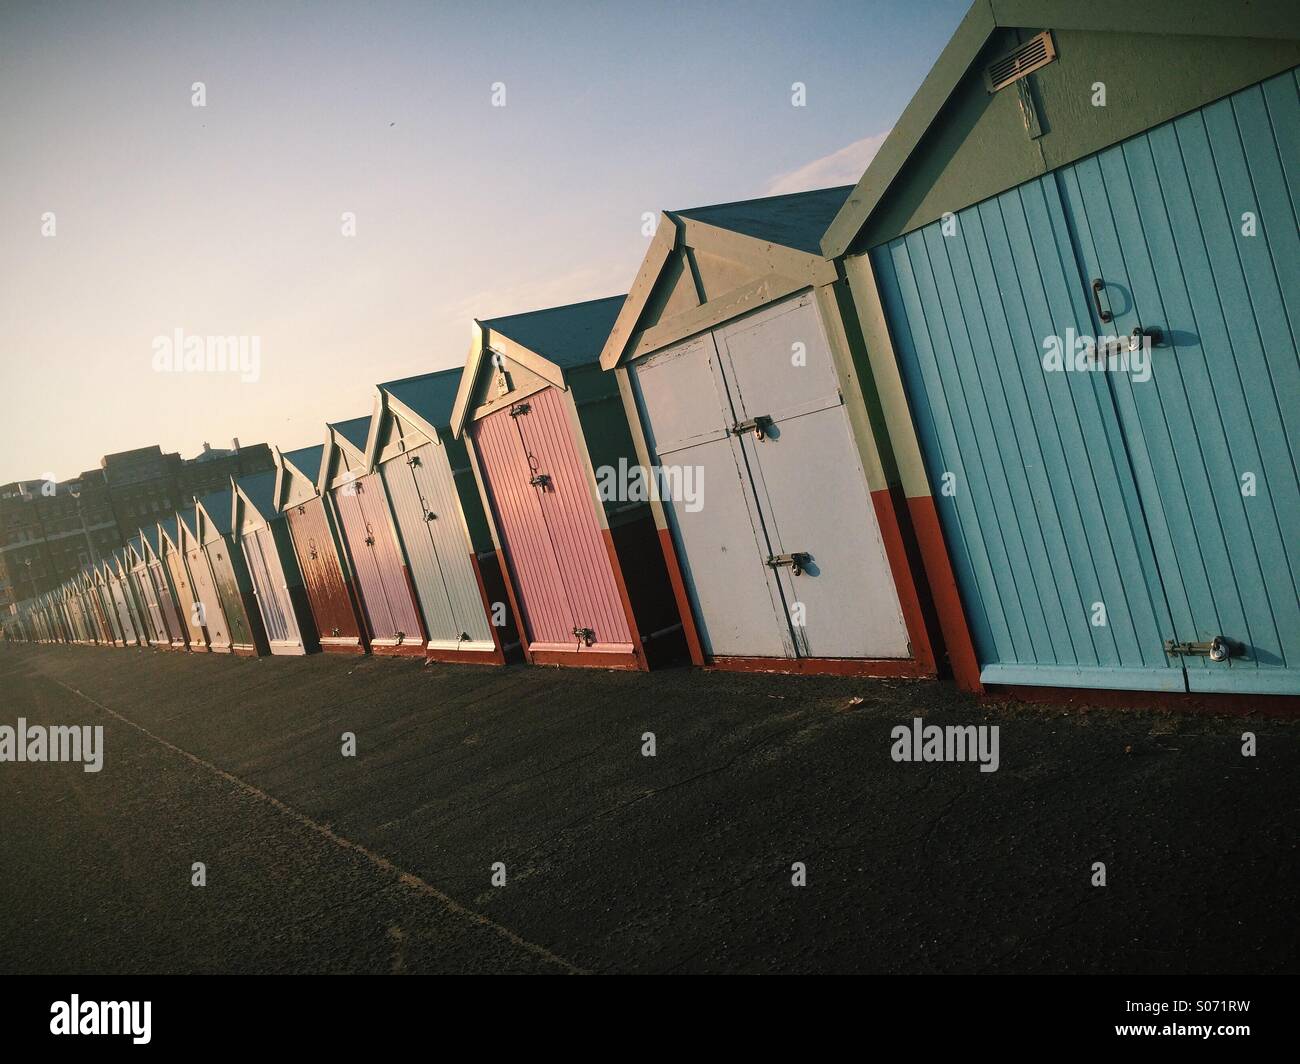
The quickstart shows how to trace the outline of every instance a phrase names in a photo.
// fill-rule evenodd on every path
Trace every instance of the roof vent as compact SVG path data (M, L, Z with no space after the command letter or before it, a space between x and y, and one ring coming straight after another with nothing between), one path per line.
M1050 31L1043 31L993 62L985 70L985 80L989 92L993 93L1052 62L1057 57Z

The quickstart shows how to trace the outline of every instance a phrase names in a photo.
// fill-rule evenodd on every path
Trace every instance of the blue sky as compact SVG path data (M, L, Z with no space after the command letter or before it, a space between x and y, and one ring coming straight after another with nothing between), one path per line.
M969 6L962 2L750 3L566 3L5 4L0 16L0 375L0 481L76 474L110 452L153 443L191 456L204 443L265 440L288 449L320 441L324 422L368 412L375 382L463 364L472 320L622 292L645 253L642 213L852 182L913 93ZM255 383L231 374L155 372L153 340L178 329L188 335L257 336L261 358ZM792 83L806 84L807 106L791 106ZM192 106L192 83L205 83L206 107ZM356 214L356 236L342 236L342 213ZM493 83L505 85L505 107L492 106ZM55 236L41 234L47 212L54 215Z

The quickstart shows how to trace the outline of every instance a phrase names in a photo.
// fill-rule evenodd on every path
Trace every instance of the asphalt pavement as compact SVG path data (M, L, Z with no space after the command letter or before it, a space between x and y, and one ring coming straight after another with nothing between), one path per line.
M946 684L665 670L650 675L516 666L500 669L342 656L254 659L89 647L0 645L0 725L103 725L105 762L97 774L74 764L0 762L0 971L69 973L196 972L1275 972L1300 970L1297 927L1300 721L1131 710L1044 707L974 701ZM918 717L927 724L999 727L998 771L967 762L895 762L893 729ZM1255 733L1256 756L1242 757L1243 732ZM344 733L355 735L356 757L343 757Z

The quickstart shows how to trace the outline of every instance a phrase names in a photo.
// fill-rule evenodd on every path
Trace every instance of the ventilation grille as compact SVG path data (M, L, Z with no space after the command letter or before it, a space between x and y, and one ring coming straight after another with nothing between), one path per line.
M1053 41L1049 31L1043 31L992 63L985 70L985 78L988 91L992 93L1023 78L1030 73L1043 67L1055 59L1056 55Z

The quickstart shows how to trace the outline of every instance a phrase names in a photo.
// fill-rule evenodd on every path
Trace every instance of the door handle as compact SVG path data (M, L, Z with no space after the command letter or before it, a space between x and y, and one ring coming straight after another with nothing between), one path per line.
M1104 283L1101 278L1097 278L1092 281L1092 290L1094 303L1097 314L1101 322L1108 323L1113 320L1113 316L1111 312L1102 308L1101 301L1101 293L1104 287Z
M549 487L551 482L551 477L547 474L538 473L531 476L529 481L531 485L545 489Z

